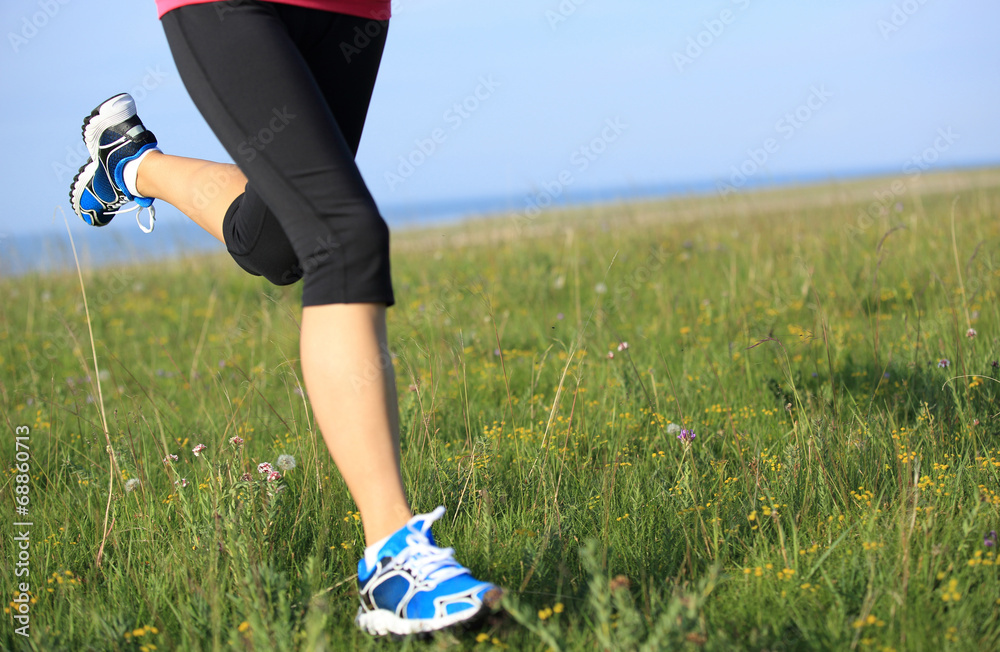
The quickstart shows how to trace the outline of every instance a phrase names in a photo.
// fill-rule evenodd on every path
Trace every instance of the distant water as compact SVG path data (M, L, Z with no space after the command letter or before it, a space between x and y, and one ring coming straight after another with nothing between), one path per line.
M579 191L549 199L543 187L520 196L481 197L402 205L379 205L390 227L396 230L522 212L538 206L553 207L620 201L712 194L718 189L716 180L698 183L664 184ZM176 257L180 255L224 250L224 246L191 222L174 208L161 202L157 212L156 228L151 235L139 231L132 213L120 215L107 227L95 228L85 225L75 215L67 214L83 269L113 264L146 262ZM37 227L31 234L0 234L0 276L15 276L31 272L66 271L76 269L61 211L35 220ZM747 189L850 180L881 175L899 175L898 171L874 170L836 175L819 174L749 179L741 189Z
M156 225L152 234L141 233L131 212L117 216L109 225L99 228L88 227L67 210L70 228L82 268L91 269L106 265L146 262L171 258L181 255L224 250L224 246L172 207L161 202L158 207ZM37 230L27 234L0 234L0 276L9 277L34 272L70 271L75 269L73 254L61 211L56 211L54 219L51 212L45 218L36 220ZM382 205L380 210L392 229L403 229L525 211L533 205L548 202L542 194L531 193L518 197L473 198L405 205ZM662 197L684 193L706 192L715 187L711 185L675 187L667 186L602 190L554 198L551 206L562 206L651 197Z

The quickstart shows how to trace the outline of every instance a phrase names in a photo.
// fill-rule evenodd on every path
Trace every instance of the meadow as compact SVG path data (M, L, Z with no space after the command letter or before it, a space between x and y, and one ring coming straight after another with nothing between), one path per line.
M2 438L3 591L17 599L17 582L30 580L30 639L14 634L19 602L5 605L0 647L11 650L274 650L415 649L528 650L1000 650L1000 370L1000 170L977 170L715 196L585 207L393 232L393 273L397 302L388 315L400 400L404 478L415 510L449 509L434 535L478 575L506 587L506 613L471 631L385 644L355 630L356 564L364 545L358 514L315 428L301 384L298 344L300 286L278 288L242 272L225 253L95 270L74 274L0 279L0 392L7 435ZM16 577L15 521L30 520L30 576ZM27 473L16 467L15 430L29 433ZM292 456L278 480L267 481L256 468ZM16 515L17 497L28 495L27 515Z

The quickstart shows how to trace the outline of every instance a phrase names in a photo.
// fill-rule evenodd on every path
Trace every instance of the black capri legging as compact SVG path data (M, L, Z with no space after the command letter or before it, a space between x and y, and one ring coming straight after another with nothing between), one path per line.
M303 306L337 303L394 303L389 260L389 231L354 162L385 42L389 22L275 3L246 0L229 0L180 7L165 14L161 20L176 66L192 100L248 180L244 193L232 203L222 225L227 249L242 268L283 286L304 278Z

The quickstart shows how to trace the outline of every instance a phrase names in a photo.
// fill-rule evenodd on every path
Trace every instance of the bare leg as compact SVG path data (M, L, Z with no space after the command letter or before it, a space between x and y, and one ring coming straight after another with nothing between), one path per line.
M367 303L310 306L303 309L300 346L304 379L311 404L325 442L361 513L368 545L401 528L412 515L407 502L400 473L399 420L394 370L388 353L384 305ZM171 203L223 243L221 224L233 200L245 191L246 178L236 166L152 152L140 164L136 186L140 194Z
M335 304L304 307L300 345L303 373L312 408L329 449L360 511L368 546L395 531L406 523L412 515L404 492L399 465L399 422L394 370L387 346L384 304Z
M244 191L247 179L237 166L152 152L143 159L139 168L135 187L141 195L160 199L174 206L221 242L225 243L222 231L223 219L232 202Z

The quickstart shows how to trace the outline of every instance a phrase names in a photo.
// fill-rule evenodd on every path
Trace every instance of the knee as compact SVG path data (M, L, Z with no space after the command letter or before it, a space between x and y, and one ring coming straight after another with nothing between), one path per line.
M299 257L305 275L304 305L336 303L384 302L390 305L393 301L389 265L389 228L372 201L360 209L355 210L351 219L326 222L326 233L319 238L318 246L306 255Z
M303 278L304 272L296 257L292 256L283 263L275 266L267 270L262 274L266 280L277 286L284 286L293 284Z

